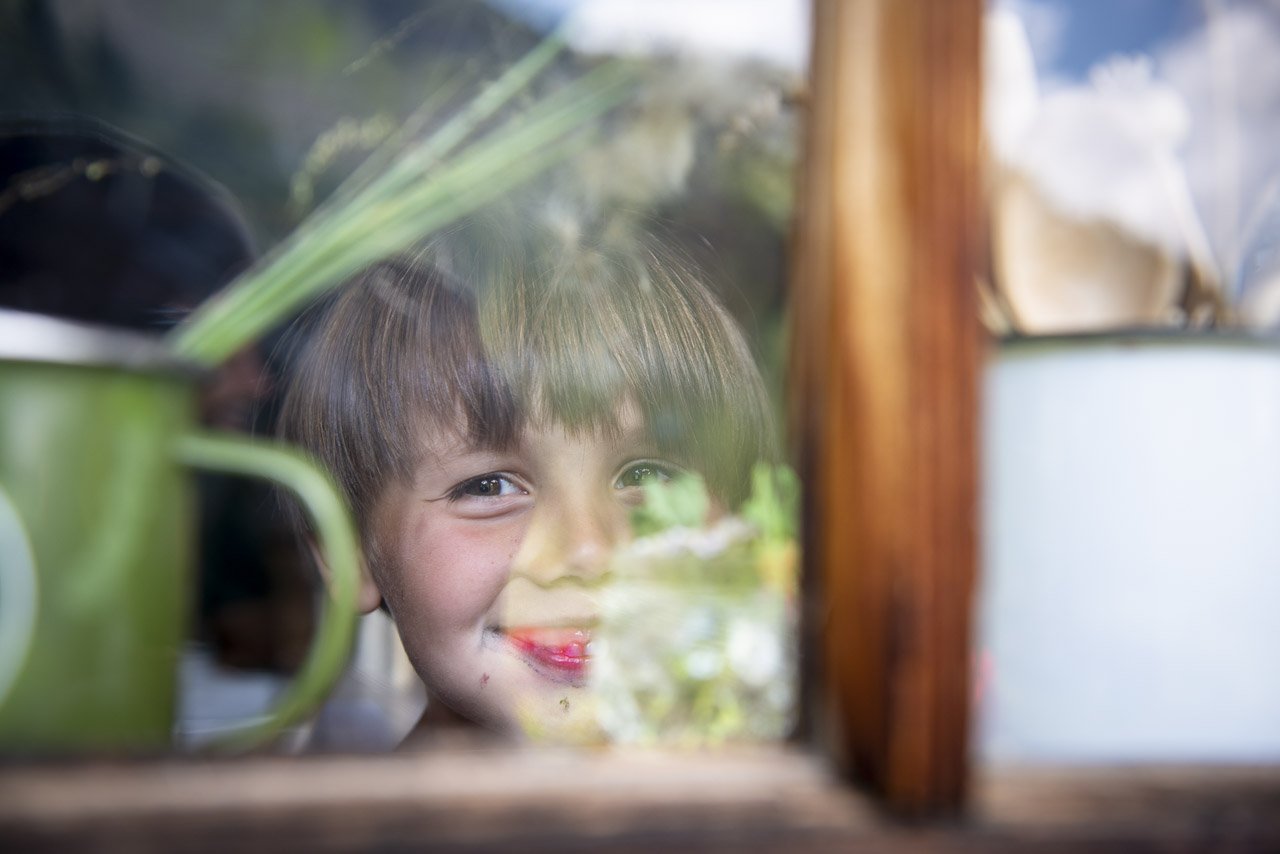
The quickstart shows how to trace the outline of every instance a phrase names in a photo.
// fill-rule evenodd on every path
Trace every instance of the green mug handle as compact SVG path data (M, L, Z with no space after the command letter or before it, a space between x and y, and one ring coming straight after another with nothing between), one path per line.
M236 436L197 432L184 435L177 443L177 456L187 466L217 472L255 476L276 482L295 494L306 509L319 536L320 549L328 569L327 602L307 656L295 678L264 720L254 721L209 743L214 750L243 751L263 744L306 716L323 701L341 673L349 654L356 621L356 600L360 577L358 542L350 515L331 478L297 452L284 446Z
M2 705L22 668L34 636L36 624L38 579L33 553L27 533L14 503L0 483L0 705Z

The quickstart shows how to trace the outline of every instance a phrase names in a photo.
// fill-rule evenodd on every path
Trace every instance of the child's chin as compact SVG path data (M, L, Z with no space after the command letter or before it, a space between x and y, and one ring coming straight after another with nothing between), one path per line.
M604 743L605 736L598 722L594 695L585 689L565 686L543 688L521 696L515 703L515 726L523 738L535 743L570 745L591 745Z

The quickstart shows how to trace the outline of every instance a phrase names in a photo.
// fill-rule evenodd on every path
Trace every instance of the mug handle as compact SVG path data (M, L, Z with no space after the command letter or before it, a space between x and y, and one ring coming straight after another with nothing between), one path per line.
M218 472L259 477L276 482L294 493L305 507L319 535L320 548L330 574L326 582L328 601L316 630L307 656L296 676L266 718L248 724L210 742L214 750L243 751L262 744L305 717L323 701L345 666L354 634L360 567L357 537L347 509L331 478L300 454L286 446L236 436L194 432L179 438L176 449L179 460L190 467Z
M16 506L0 483L0 706L2 706L25 663L36 629L38 579L33 552L28 535Z

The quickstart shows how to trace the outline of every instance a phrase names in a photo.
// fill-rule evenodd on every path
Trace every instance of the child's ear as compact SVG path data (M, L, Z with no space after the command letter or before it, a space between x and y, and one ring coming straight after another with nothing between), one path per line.
M382 596L363 554L360 558L360 580L356 600L357 609L359 614L368 614L378 609L382 603ZM330 582L331 573L315 539L308 535L307 540L308 549L315 563L319 568L326 585Z

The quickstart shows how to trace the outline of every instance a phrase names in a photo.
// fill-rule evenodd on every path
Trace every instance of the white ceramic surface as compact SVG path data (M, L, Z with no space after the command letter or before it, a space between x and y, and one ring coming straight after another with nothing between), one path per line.
M1274 761L1280 758L1280 343L1183 338L1087 339L1005 345L991 360L987 373L984 438L984 555L979 600L978 750L987 760L1120 761Z

